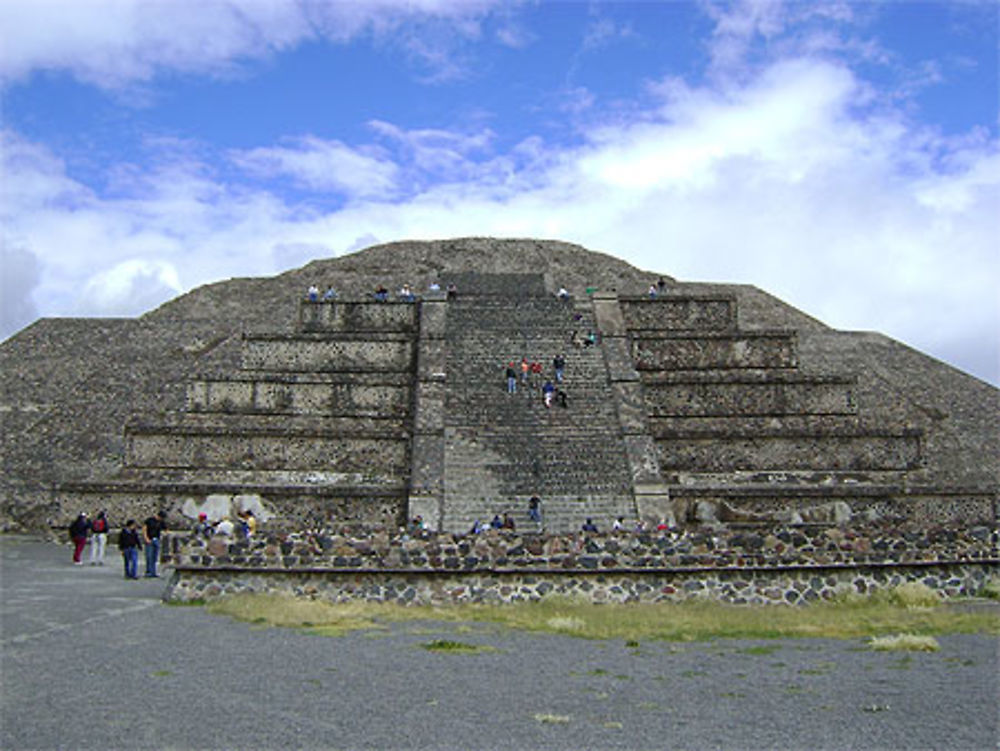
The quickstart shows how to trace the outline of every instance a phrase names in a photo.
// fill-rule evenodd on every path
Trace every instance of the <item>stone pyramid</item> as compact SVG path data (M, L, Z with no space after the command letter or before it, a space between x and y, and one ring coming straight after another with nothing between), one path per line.
M995 522L1000 471L1000 390L879 334L836 331L753 286L682 282L573 245L551 241L468 238L433 242L398 242L311 264L275 277L231 280L198 288L137 319L42 319L0 345L3 479L0 483L0 521L6 529L39 529L66 524L81 509L107 508L115 521L163 507L176 518L219 505L258 508L287 526L363 523L394 525L418 514L432 527L458 531L506 512L526 526L528 498L541 497L547 531L575 530L588 516L604 527L617 517L753 523L781 517L806 521L823 510L927 522ZM565 406L545 407L540 391L557 353L566 355ZM526 358L543 369L508 395L505 368ZM305 299L311 285L338 291L333 301ZM379 285L391 291L387 302L372 298ZM417 294L412 301L396 294L405 283Z

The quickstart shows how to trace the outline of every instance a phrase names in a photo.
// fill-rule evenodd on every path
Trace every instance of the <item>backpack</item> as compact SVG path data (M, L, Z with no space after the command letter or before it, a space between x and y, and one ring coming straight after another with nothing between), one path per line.
M103 533L107 531L107 525L106 520L102 518L97 518L92 524L92 531L95 533Z

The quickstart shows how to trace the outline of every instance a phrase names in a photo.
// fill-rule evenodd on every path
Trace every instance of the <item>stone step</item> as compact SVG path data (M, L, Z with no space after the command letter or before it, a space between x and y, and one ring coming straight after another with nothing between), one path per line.
M602 496L587 498L565 495L541 495L542 526L547 533L558 533L578 531L585 520L590 517L602 530L609 530L613 520L621 517L634 520L637 514L633 498L625 496L615 497ZM443 528L450 530L468 532L476 520L488 525L495 514L510 513L519 532L535 531L539 528L528 516L528 502L531 495L512 495L501 497L469 497L462 499L454 499L447 505Z
M809 470L828 471L905 470L919 468L921 464L920 432L915 431L885 432L881 433L859 430L839 430L835 431L773 431L751 434L687 431L664 431L654 436L663 471L719 472L744 470L773 471Z
M708 294L672 294L654 299L635 296L619 296L619 305L625 325L632 332L649 331L728 331L736 328L737 301L734 295Z
M630 333L631 357L638 371L748 369L792 369L798 366L796 334L790 331L764 331L724 333L649 332L644 331Z
M415 343L413 338L402 334L380 334L376 339L374 334L352 334L334 336L302 334L292 335L275 335L249 334L244 336L242 348L242 369L247 370L306 373L311 372L412 372L415 365Z
M417 331L419 324L419 305L411 303L396 301L377 302L373 300L363 301L314 301L302 300L299 309L299 330L305 332L384 332L412 333Z
M174 431L159 428L151 432L144 432L139 428L130 429L126 435L125 465L129 467L158 467L239 469L332 470L347 472L363 472L377 466L379 471L402 477L408 474L408 433L402 430L345 432L334 430L321 431L303 430L245 429L239 432L213 427L198 428L179 425Z
M739 416L851 414L857 413L853 379L810 378L795 374L763 374L741 379L729 377L688 375L682 379L674 373L674 378L643 382L643 391L647 412L651 417L674 416Z
M242 414L183 412L185 413L169 413L135 418L126 425L126 435L141 434L160 434L177 435L196 434L217 435L222 433L256 435L260 434L299 437L350 434L398 436L407 434L408 423L403 416L338 415L334 416L317 415L252 413Z
M229 505L235 510L260 503L274 516L261 526L265 530L272 524L281 528L304 529L332 528L347 522L382 526L392 529L405 524L407 492L395 487L290 485L286 486L214 483L195 484L146 482L110 481L101 483L66 483L58 489L75 508L104 508L112 520L124 520L135 514L135 509L187 509L192 516L207 503Z
M749 489L766 488L772 491L781 488L793 493L801 489L810 491L817 488L840 489L851 489L876 487L887 488L901 488L907 485L910 478L910 470L847 470L841 471L798 469L783 470L740 470L724 472L701 472L673 471L663 478L670 487L679 486L686 488L734 489L738 492L745 492Z
M195 379L187 385L186 405L189 412L256 413L314 415L378 416L403 417L409 413L412 399L410 384L348 382L294 376L280 380L243 373L240 378L220 380L216 379Z

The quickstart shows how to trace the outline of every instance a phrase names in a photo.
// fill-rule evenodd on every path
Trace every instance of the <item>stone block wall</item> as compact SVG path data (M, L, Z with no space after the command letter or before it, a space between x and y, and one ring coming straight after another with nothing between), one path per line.
M639 331L632 334L632 357L638 370L686 370L752 368L796 368L795 334L787 332L765 333L717 334L706 332L695 334L671 333L646 333Z
M243 369L295 372L353 371L370 372L394 372L411 371L414 364L414 345L411 338L400 335L383 334L379 335L351 335L359 338L349 338L345 335L334 339L320 336L313 338L302 335L271 336L267 335L249 335L245 337L243 351Z
M188 384L187 397L187 409L192 412L243 412L254 413L347 415L377 417L403 417L409 413L410 389L407 383L350 382L342 378L322 380L316 376L311 378L243 378L197 379Z
M664 297L656 299L620 297L621 312L627 328L631 330L651 330L726 331L736 327L736 300L734 296L688 296L681 298Z
M358 332L362 331L410 333L416 331L418 323L417 306L411 303L394 301L380 302L337 301L331 302L325 301L311 302L304 299L299 308L299 327L302 332Z
M874 525L866 527L780 527L676 532L545 536L495 532L469 536L427 533L417 539L376 530L368 534L262 534L251 542L193 539L178 547L173 559L177 572L167 597L178 600L212 597L240 591L287 591L340 601L359 598L428 604L453 601L509 601L557 595L580 595L596 601L660 601L703 597L738 603L794 603L832 597L847 591L863 593L907 581L922 581L945 596L974 595L998 570L997 529L985 526L923 529Z

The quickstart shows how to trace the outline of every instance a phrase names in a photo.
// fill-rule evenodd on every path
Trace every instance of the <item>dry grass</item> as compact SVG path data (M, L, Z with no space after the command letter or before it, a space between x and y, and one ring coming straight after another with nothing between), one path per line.
M933 636L926 635L904 634L892 635L872 638L869 643L870 649L881 651L938 651L941 647Z
M796 638L800 637L861 638L906 633L924 637L949 633L987 633L1000 635L1000 617L990 612L962 612L941 606L935 593L932 600L917 587L907 587L873 597L847 596L836 601L802 606L731 606L712 601L655 604L597 605L574 599L549 598L538 602L510 605L458 605L446 607L415 607L381 603L356 602L336 605L321 601L277 595L242 595L223 598L207 605L208 611L263 625L305 628L316 634L338 635L350 630L384 628L386 623L419 620L465 624L479 622L528 631L568 634L589 639L662 640L679 642L726 638Z

